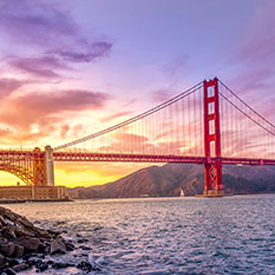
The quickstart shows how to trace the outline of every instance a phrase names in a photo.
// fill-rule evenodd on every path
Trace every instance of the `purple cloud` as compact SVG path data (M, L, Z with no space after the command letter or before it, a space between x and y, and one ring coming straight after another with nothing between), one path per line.
M46 56L42 57L22 58L20 58L20 57L12 59L9 64L18 69L26 72L35 76L50 78L58 78L59 74L55 72L55 70L62 69L68 69L68 66L58 59L54 57L51 57Z
M91 62L100 57L102 57L106 55L110 52L112 45L111 43L103 42L95 42L90 45L86 45L82 51L71 50L67 49L53 52L55 54L59 56L65 60L72 62L87 62L87 63Z
M43 45L50 45L55 46L56 40L62 38L69 38L79 34L79 28L69 15L46 4L36 3L35 4L31 1L25 0L12 0L14 1L4 0L0 5L0 27L12 37L18 41L34 44Z
M23 82L16 79L10 78L0 78L0 100L3 97L9 96L9 95L23 85Z
M56 70L60 69L69 68L64 62L78 63L82 62L86 63L93 62L97 59L107 56L112 47L111 43L105 41L89 38L84 35L79 26L70 14L49 4L41 3L25 0L5 0L0 3L0 32L13 42L19 44L23 49L25 44L30 50L30 44L36 53L37 57L24 57L15 59L10 63L13 67L31 74L37 77L55 78L60 76Z

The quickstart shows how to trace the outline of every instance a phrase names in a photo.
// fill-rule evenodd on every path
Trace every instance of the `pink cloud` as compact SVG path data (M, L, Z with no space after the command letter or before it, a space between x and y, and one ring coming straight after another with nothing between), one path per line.
M61 138L64 138L68 132L70 128L71 127L67 124L65 124L61 126L61 129L60 134Z
M52 132L56 130L57 125L61 127L60 135L64 137L69 130L70 126L61 124L65 118L62 114L67 111L74 112L81 112L85 110L95 110L101 108L103 108L110 98L108 94L84 90L60 90L55 92L31 93L19 95L18 97L6 98L5 103L2 107L0 112L1 118L1 122L7 125L12 129L16 129L16 133L10 132L11 140L29 140L30 138L37 139L40 137L47 136L49 132ZM31 127L33 124L38 125L39 131L38 133L33 133ZM79 125L72 130L76 133L81 130ZM16 134L16 137L11 135Z

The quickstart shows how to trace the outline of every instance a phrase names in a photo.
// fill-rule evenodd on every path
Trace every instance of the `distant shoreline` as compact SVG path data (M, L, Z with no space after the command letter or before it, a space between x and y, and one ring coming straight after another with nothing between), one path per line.
M31 203L40 203L61 202L72 202L76 200L84 201L87 200L94 200L92 201L102 200L123 199L121 200L130 199L158 199L169 198L173 199L196 198L206 198L208 197L203 197L203 195L197 195L193 196L183 196L185 197L177 196L158 196L138 197L124 197L126 198L118 197L120 198L112 197L92 198L76 198L72 199L68 198L64 199L18 199L10 200L12 199L7 200L3 199L0 200L0 205L3 204L10 204ZM260 193L244 193L225 195L224 198L229 197L243 196L256 195L264 195L275 194L275 192L262 192Z
M27 203L37 203L54 202L69 202L74 200L72 199L67 198L65 199L0 199L0 205L3 204L10 204Z
M197 195L188 195L186 196L157 196L139 197L106 197L88 198L75 198L72 200L81 200L79 201L92 200L94 201L99 200L104 200L111 199L109 200L116 199L153 199L153 198L155 199L160 198L158 199L165 198L173 198L177 199L192 198L196 198ZM230 197L241 196L258 195L262 195L275 194L275 192L263 192L259 193L246 193L228 194L223 197ZM201 197L203 198L202 194Z

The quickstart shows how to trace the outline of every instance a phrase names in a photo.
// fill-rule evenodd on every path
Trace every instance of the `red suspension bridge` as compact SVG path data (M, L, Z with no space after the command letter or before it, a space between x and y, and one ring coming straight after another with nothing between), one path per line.
M275 126L246 103L233 91L222 82L216 78L215 79L201 82L171 99L141 114L101 131L73 141L54 148L46 146L44 152L37 148L33 151L0 151L0 169L16 175L28 185L45 186L54 186L54 161L97 162L105 161L110 162L141 162L176 163L190 163L203 164L205 173L205 184L204 195L215 196L223 195L222 174L222 165L232 164L247 165L275 165Z

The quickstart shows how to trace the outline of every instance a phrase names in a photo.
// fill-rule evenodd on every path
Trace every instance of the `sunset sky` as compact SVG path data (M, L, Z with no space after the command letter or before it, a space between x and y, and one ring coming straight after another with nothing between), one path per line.
M42 148L49 143L53 147L100 130L131 117L173 96L206 78L217 76L231 87L247 102L272 122L275 122L274 106L275 102L275 2L271 0L233 0L229 1L213 0L120 0L116 1L96 0L0 0L0 123L1 149L11 148L33 149L36 145ZM71 186L86 186L105 183L116 179L147 165L146 164L72 163L55 165L56 184ZM18 179L1 171L0 184L4 185L17 183Z

